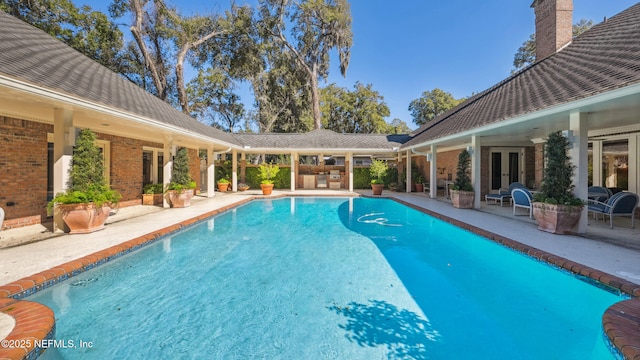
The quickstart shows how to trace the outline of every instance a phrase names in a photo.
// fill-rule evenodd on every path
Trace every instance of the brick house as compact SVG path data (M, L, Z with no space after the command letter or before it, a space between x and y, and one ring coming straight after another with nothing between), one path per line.
M77 129L89 128L96 132L104 154L109 183L123 194L122 206L139 204L143 183L168 183L172 156L177 146L189 148L192 176L203 189L215 188L214 161L219 154L232 154L233 169L244 168L247 156L258 154L285 154L290 157L291 191L305 186L303 159L316 156L318 166L326 167L325 155L339 159L335 169L341 175L339 188L353 190L353 167L364 157L395 159L410 192L413 171L418 171L430 185L429 192L435 198L438 184L454 179L458 153L465 148L472 150L472 175L478 208L483 196L517 180L535 189L541 182L543 165L542 151L545 138L551 131L566 131L574 142L570 154L578 169L575 174L576 194L585 199L588 185L599 185L636 192L640 189L640 4L635 5L573 39L571 32L573 4L571 0L535 0L532 5L536 14L537 62L471 98L408 135L338 134L324 130L303 134L228 134L198 122L43 32L0 11L0 206L6 211L5 228L44 222L47 216L46 203L51 196L65 188L67 171ZM202 177L199 155L203 151L207 154ZM231 179L235 190L239 178L234 169Z

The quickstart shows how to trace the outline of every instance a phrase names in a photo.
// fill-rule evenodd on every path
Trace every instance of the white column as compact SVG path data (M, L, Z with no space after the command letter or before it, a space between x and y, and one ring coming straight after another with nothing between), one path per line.
M475 134L472 138L471 145L473 152L471 155L471 178L474 191L475 194L474 199L474 203L473 207L477 209L481 208L481 145L480 140Z
M587 114L575 111L570 114L569 128L573 133L573 146L569 149L569 154L572 164L576 167L573 176L572 181L575 187L574 192L575 196L586 201L588 194L588 137ZM584 207L581 218L576 229L576 233L585 233L587 229L588 215L587 207Z
M215 189L216 185L215 178L215 159L216 155L212 146L207 149L207 198L211 198L215 196Z
M431 150L430 173L430 190L429 188L430 198L437 199L437 147L434 143L431 146Z
M592 141L592 149L593 165L592 169L593 173L593 186L607 186L603 183L602 174L602 140Z
M73 111L65 109L54 109L54 158L53 191L54 195L67 189L67 185L69 177L69 170L71 166L71 160L75 143L75 129L73 125ZM68 230L62 218L62 214L58 211L54 211L54 232L63 232Z
M296 163L298 159L298 153L296 152L292 152L290 158L291 165L290 170L290 189L293 193L296 189Z
M163 145L163 163L163 188L167 189L166 188L171 181L172 174L173 156L175 153L175 146L171 137L168 137L165 141ZM163 198L163 208L169 208L170 206L165 195Z
M628 177L629 191L638 194L639 190L640 190L639 177L640 176L638 167L640 159L640 135L636 136L629 136L629 143L628 154L629 158L628 160L629 166Z
M158 160L158 151L154 149L154 150L151 151L152 155L152 163L151 178L151 182L155 184L157 184L158 180L158 165L159 167Z
M411 193L412 187L412 169L411 164L412 166L411 157L411 152L409 149L406 153L406 191L407 193Z
M232 153L232 184L233 188L232 190L233 192L237 192L237 186L238 178L237 174L238 158L237 150L233 148Z
M348 154L347 152L348 169L348 179L349 183L348 187L350 192L353 192L354 188L353 187L353 153L349 152Z

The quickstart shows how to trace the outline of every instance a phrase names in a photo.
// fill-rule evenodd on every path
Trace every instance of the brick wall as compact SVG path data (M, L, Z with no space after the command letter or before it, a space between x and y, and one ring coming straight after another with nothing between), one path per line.
M5 211L4 229L43 223L47 218L46 208L47 204L48 146L47 134L55 131L52 125L0 116L0 205ZM98 133L96 138L110 142L110 166L109 173L111 187L122 194L120 207L141 204L142 184L142 158L143 146L162 148L162 144L148 142L106 134ZM199 165L190 164L193 174L199 177ZM192 150L190 156L197 161L197 150ZM14 204L7 207L7 203Z
M199 189L201 188L200 164L199 153L198 149L188 149L189 165L190 175L192 180L196 182L197 186L196 187L196 193L199 193ZM142 167L139 168L142 169Z
M534 3L536 19L535 21L536 29L536 59L540 60L554 53L572 40L572 21L573 5L572 0L538 0Z
M47 160L48 156L47 141L47 133L53 131L53 126L35 122L4 117L0 116L0 205L5 211L5 221L2 228L9 228L18 227L40 223L46 218L47 194ZM9 207L7 203L15 204Z
M524 182L525 186L536 189L539 188L539 184L536 181L536 149L533 145L525 148L525 156L524 171L525 175Z
M540 188L542 182L544 169L544 143L535 144L535 151L534 149L535 155L535 188Z
M143 146L162 148L162 144L155 143L138 140L112 135L97 133L97 138L101 140L105 140L110 142L110 168L108 169L110 178L110 184L113 189L118 191L122 196L120 206L140 205L143 186Z

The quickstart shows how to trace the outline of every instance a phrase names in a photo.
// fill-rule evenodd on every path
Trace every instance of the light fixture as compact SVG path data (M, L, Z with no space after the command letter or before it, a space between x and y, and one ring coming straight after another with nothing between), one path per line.
M247 150L251 148L252 147L248 145L244 145L244 149Z
M427 161L430 162L432 161L433 157L432 153L427 153L426 156Z
M466 147L466 151L471 155L473 155L474 151L473 146L470 146L470 145Z
M569 145L568 148L573 148L575 139L573 130L563 130L561 133L563 137L564 137L569 141Z

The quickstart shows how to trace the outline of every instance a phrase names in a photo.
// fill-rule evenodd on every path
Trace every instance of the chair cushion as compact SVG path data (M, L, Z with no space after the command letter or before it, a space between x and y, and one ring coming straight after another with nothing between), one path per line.
M486 197L492 199L502 199L510 197L510 195L508 194L487 194Z
M606 211L607 206L603 204L597 204L593 203L595 204L589 204L588 206L588 210L591 211L602 213L605 213Z

